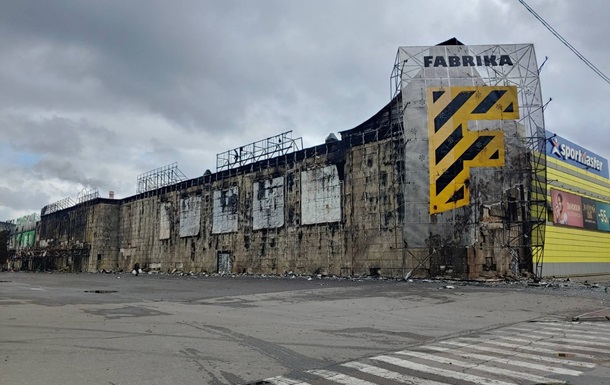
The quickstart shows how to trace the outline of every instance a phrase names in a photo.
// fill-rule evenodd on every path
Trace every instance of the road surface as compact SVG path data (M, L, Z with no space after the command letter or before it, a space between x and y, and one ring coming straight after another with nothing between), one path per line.
M522 283L481 284L437 281L402 281L371 279L340 279L309 277L222 277L161 275L22 273L0 273L0 384L75 384L243 384L258 383L291 384L477 384L607 384L610 377L610 323L587 318L585 314L601 314L609 308L610 296L603 286L559 285L535 287Z

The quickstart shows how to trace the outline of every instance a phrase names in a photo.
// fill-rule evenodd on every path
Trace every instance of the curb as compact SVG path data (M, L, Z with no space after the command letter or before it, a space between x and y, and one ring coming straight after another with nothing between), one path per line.
M598 321L606 322L610 321L610 308L606 308L592 312L586 313L579 316L572 317L571 322L587 321L591 321L600 322Z

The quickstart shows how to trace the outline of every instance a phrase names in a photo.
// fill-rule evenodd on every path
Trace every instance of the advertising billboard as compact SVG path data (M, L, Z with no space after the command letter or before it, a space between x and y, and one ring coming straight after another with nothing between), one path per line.
M159 240L168 240L170 237L171 228L171 224L172 220L171 221L172 206L171 202L163 202L159 207Z
M602 177L609 178L608 164L608 160L588 150L581 147L566 139L546 130L547 141L546 139L546 154L550 157L561 160L569 164L593 173Z
M551 189L551 196L553 211L553 223L583 228L583 223L582 200L580 196L557 190Z
M596 204L595 200L589 199L590 198L581 197L582 205L583 227L589 229L594 230L598 230L597 217L597 213Z
M610 225L608 216L610 216L610 204L605 203L601 202L596 202L596 206L597 222L598 230L606 231L610 231Z
M563 191L551 189L551 198L553 218L553 223L555 224L594 230L610 232L610 225L608 216L610 215L610 204L585 197L583 197Z

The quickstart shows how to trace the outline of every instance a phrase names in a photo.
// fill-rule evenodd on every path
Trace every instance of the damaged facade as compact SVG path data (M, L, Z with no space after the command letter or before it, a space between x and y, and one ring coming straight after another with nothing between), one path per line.
M327 274L343 276L378 274L391 277L418 276L442 276L462 278L499 277L529 272L541 277L548 199L546 179L545 133L535 54L531 45L488 46L464 46L454 40L435 47L400 47L393 76L395 94L388 105L361 125L341 133L341 141L330 135L324 144L233 167L222 167L217 171L118 200L97 197L65 208L45 211L36 225L36 240L29 248L12 248L14 260L27 260L29 270L41 266L74 271L131 270L135 263L146 269L165 271L271 274ZM474 61L465 66L425 66L425 57L483 57L491 55L510 58L495 66L478 66Z
M608 217L610 210L610 182L608 168L608 160L556 134L547 131L546 151L548 163L547 171L548 185L548 222L546 234L544 269L547 275L559 276L572 275L606 274L610 273L610 225Z
M344 133L341 141L330 141L321 145L240 167L196 178L120 200L99 198L42 216L37 228L37 247L29 252L42 257L53 256L56 267L73 271L130 270L136 262L145 268L168 271L283 274L291 270L296 274L323 274L346 275L369 273L371 269L380 270L381 275L398 276L411 267L403 257L401 230L402 223L400 183L398 179L402 169L399 154L403 151L400 130L391 128L388 124L392 105L388 106L363 126Z

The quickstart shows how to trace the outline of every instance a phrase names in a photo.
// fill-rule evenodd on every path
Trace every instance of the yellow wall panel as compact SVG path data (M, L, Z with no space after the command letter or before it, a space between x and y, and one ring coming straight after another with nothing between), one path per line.
M602 184L610 184L610 180L606 178L591 172L587 172L587 171L583 169L572 165L560 160L547 156L547 165L555 165L560 166L574 172L576 172L582 175L585 175L591 178L598 180Z
M610 232L598 231L550 224L546 226L544 258L544 263L610 263ZM547 198L550 203L550 189L554 188L600 201L610 203L610 180L555 159L547 157ZM552 168L555 166L560 166L576 175Z
M547 163L559 165L570 170L580 176L587 177L595 181L586 180L559 170L547 166L547 180L550 187L551 187L555 184L560 185L569 185L582 188L593 191L602 196L606 196L610 198L610 180L570 165L563 162L559 162L551 158L547 158Z
M553 263L610 263L610 233L549 224L546 229L545 241L544 262Z

